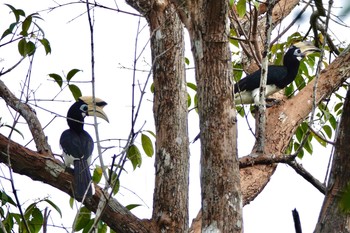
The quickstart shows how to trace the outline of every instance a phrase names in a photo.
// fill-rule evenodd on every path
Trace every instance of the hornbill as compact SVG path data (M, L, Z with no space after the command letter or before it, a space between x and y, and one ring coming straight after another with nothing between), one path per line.
M72 165L74 166L74 181L73 185L74 193L74 198L81 202L86 192L86 197L92 196L92 189L90 184L91 180L91 175L89 170L89 166L91 162L91 156L93 151L94 145L93 139L91 137L84 129L84 118L87 116L93 116L94 112L93 97L89 96L85 96L79 98L69 109L67 115L67 121L69 128L63 132L60 138L60 145L63 150L63 154L65 165L69 167ZM96 117L100 117L108 122L108 118L102 108L108 104L99 98L95 98L96 107L95 110Z
M271 65L268 66L268 70L266 87L265 98L284 88L288 85L294 81L298 72L300 61L301 59L310 53L320 51L317 47L313 46L311 42L298 42L290 47L284 56L283 61L283 66ZM234 86L235 104L249 104L253 103L257 104L259 100L259 89L260 85L261 69L249 75L237 82Z

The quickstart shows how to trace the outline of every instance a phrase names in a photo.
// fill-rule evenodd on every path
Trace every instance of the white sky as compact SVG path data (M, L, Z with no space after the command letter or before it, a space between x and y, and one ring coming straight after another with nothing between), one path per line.
M121 67L132 68L134 57L135 40L139 18L137 17L98 8L95 12L95 25L96 95L109 103L105 109L111 124L100 121L99 130L101 139L126 139L130 129L132 71ZM63 74L74 68L83 69L73 80L86 81L90 80L90 39L86 14L76 19L75 18L85 11L85 5L78 4L59 8L51 12L44 11L39 14L45 21L38 21L51 43L52 54L45 57L43 48L39 49L35 56L31 77L30 90L34 90L36 99L52 99L60 91L59 87L48 78L49 73ZM244 207L244 227L246 233L264 232L275 233L294 233L294 229L291 211L296 207L299 212L304 232L313 232L324 196L286 165L279 165L278 169L265 189L252 203ZM144 204L132 211L141 218L149 218L151 214L154 182L154 160L144 155L142 167L133 172L129 163L126 169L128 173L122 174L122 188L117 198L122 204ZM71 226L75 210L71 210L68 204L69 196L40 182L35 182L23 176L16 175L15 180L21 202L29 204L38 198L50 196L63 212L63 219L53 210L51 215L57 225ZM190 220L196 216L200 207L199 160L199 141L191 145L190 206ZM16 0L8 1L0 0L0 32L1 34L14 19L13 15L7 16L10 9L2 4L8 2L15 7L23 9L28 14L56 5L53 1L32 2ZM313 145L317 152L313 156L305 155L302 164L323 182L331 148L326 149ZM28 59L16 69L2 78L6 85L19 97L28 66ZM67 128L65 118L58 117L44 130L54 153L61 154L58 143L61 132ZM144 129L154 131L152 109L152 95L147 87L147 91L136 126L138 130L146 120ZM239 132L238 143L240 156L247 155L250 151L254 141L243 119L239 119ZM0 68L9 66L18 60L17 49L15 45L0 48ZM63 102L39 101L37 105L64 116L71 103ZM149 47L141 54L137 69L149 70L151 62ZM198 131L198 117L192 110L189 121L190 140L194 138ZM137 52L139 54L148 41L150 31L145 27L139 37ZM46 125L55 115L33 106L36 110L42 125ZM19 125L19 129L26 134L25 140L14 134L14 140L25 145L30 137L25 125ZM12 119L4 108L3 101L0 101L3 111L1 111L2 122L12 125ZM84 95L91 95L91 84L78 84ZM57 98L57 100L73 100L69 92L66 88ZM148 72L137 72L137 81L143 85ZM119 152L119 148L105 152L106 163L110 162L110 157ZM119 9L130 12L135 12L122 1L118 1ZM11 193L8 182L0 178L0 187ZM186 42L186 56L191 59L190 43ZM187 81L194 82L193 70L187 73ZM103 4L115 7L113 0L105 0ZM7 172L6 166L1 165L0 175ZM8 130L0 128L2 134L7 135ZM145 19L141 19L141 28L146 25ZM58 228L53 228L54 232L66 232ZM85 128L94 136L92 127ZM105 147L116 142L103 143ZM34 150L34 143L29 146Z

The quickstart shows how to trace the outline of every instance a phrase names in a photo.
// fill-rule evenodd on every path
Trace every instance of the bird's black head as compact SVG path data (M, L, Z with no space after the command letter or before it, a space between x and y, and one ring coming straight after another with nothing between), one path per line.
M72 105L69 109L67 115L67 120L68 124L71 129L81 130L83 129L83 125L84 119L87 114L88 109L88 105L83 101L79 99L79 100Z
M69 109L67 115L67 121L70 128L74 130L79 131L83 130L84 119L86 116L93 115L94 112L96 113L96 116L106 120L108 123L108 118L106 114L104 113L103 108L103 107L107 105L107 103L99 98L95 98L95 101L96 105L95 110L94 110L93 99L92 97L80 97L77 102L74 103Z
M314 52L318 52L321 50L316 47L310 42L298 42L290 47L286 54L285 54L283 63L284 63L285 66L288 62L297 62L309 54Z

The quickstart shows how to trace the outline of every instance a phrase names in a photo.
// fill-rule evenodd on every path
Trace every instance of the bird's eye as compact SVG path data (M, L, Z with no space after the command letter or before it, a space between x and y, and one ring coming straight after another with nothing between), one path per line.
M84 112L87 112L88 110L88 106L86 104L82 104L84 105L81 105L80 110Z
M300 55L301 54L301 50L300 49L296 49L295 52L296 55Z

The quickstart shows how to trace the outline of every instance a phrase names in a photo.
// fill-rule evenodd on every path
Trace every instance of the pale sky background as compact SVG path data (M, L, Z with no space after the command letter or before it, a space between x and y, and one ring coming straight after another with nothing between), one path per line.
M126 139L129 133L131 118L131 99L132 69L134 57L135 41L139 17L102 9L95 9L95 27L96 95L108 102L105 110L110 120L110 124L100 120L99 131L101 139ZM71 102L57 101L49 101L61 91L58 85L52 82L48 75L50 73L66 74L70 69L77 68L83 70L74 77L75 81L89 81L91 76L90 65L90 38L84 4L76 4L49 11L43 11L39 14L45 21L37 21L51 42L52 54L46 56L42 47L38 49L35 56L31 76L30 88L33 92L29 97L38 99L37 105L60 115L65 116ZM244 228L246 233L264 232L275 233L295 233L291 211L296 207L299 212L304 233L312 232L316 223L323 199L323 195L286 165L281 164L262 193L252 202L244 208ZM151 218L154 181L154 159L143 155L142 167L133 171L129 162L126 167L127 173L123 173L121 183L123 187L117 197L122 204L143 204L132 212L140 218ZM68 195L49 186L17 174L14 179L22 203L26 206L41 197L50 197L63 211L62 220L53 209L51 216L56 226L71 226L76 209L70 209ZM0 34L14 21L14 15L8 15L10 10L2 3L9 3L15 7L23 9L28 14L56 5L54 1L26 1L14 0L8 1L0 0ZM190 206L190 222L198 213L200 206L199 159L199 141L191 145ZM301 162L320 181L324 180L325 172L331 152L331 148L322 148L315 144L313 148L316 152L311 156L306 154ZM140 58L137 64L138 69L149 71L151 62L148 43L149 31L145 20L141 18L140 25L141 31L138 39L137 54ZM1 78L9 88L19 97L28 68L28 58L19 67ZM143 129L154 131L152 108L152 95L148 86L136 126L137 130L146 122ZM62 131L67 128L66 119L58 117L44 130L54 153L61 154L58 142ZM239 119L239 134L238 138L239 156L247 155L251 150L254 140L247 127L244 119ZM16 44L0 48L0 69L9 67L20 58ZM199 131L198 116L193 110L189 115L189 131L191 141ZM44 127L55 115L33 106ZM30 139L26 125L17 126L25 135L25 140L15 134L12 139L25 145ZM13 123L2 100L0 100L2 122L9 124ZM141 85L145 83L148 72L136 72L137 83ZM55 100L73 100L70 92L66 88ZM107 151L104 155L105 163L110 163L110 158L119 152L119 148ZM84 95L91 95L91 84L78 84ZM122 1L118 1L119 10L137 13ZM0 179L0 189L4 189L11 194L8 181ZM188 82L194 82L194 70L188 70L187 77ZM186 40L186 57L192 60L189 42ZM4 165L0 165L0 176L6 176L8 170ZM115 1L105 0L102 4L115 8ZM57 227L49 229L49 232L66 232ZM85 127L94 138L95 133L92 127ZM9 130L0 127L0 133L7 135ZM105 146L116 145L115 141L101 144ZM300 32L306 32L307 27L299 27ZM337 30L336 26L332 23L332 30ZM140 93L137 87L137 101ZM35 149L32 142L30 148ZM140 55L145 45L145 51ZM308 25L307 19L303 24ZM92 122L92 118L87 121Z

